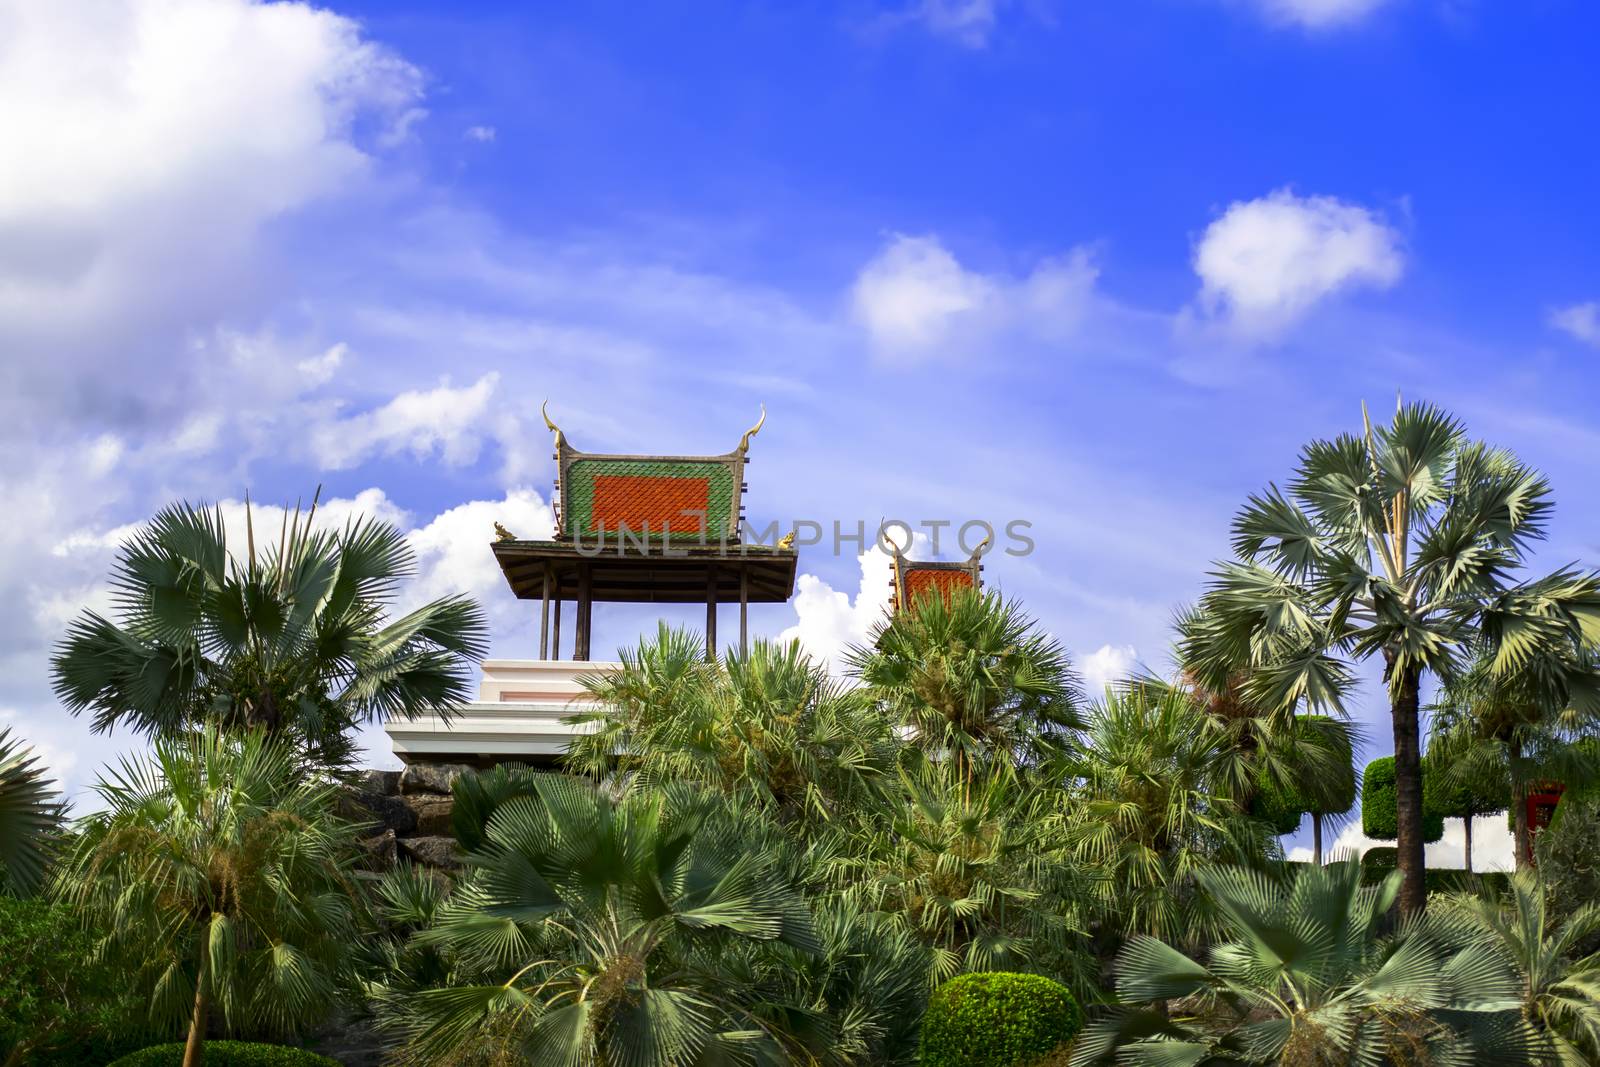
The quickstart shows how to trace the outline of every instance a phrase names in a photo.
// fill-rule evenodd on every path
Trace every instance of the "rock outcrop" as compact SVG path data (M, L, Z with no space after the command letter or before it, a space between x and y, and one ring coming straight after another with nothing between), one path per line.
M448 872L460 868L460 851L454 839L451 823L453 808L452 784L471 768L463 764L410 764L402 771L366 769L351 782L340 802L341 815L371 825L361 842L368 856L367 867L378 871L390 869L401 859Z

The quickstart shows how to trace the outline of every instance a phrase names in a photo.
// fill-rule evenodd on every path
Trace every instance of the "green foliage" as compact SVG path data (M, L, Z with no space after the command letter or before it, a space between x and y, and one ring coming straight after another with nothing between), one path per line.
M1347 723L1327 716L1301 715L1295 718L1294 733L1302 743L1325 751L1328 757L1313 767L1292 759L1281 775L1263 776L1256 814L1272 823L1279 834L1294 832L1302 814L1341 815L1349 811L1356 800L1357 784L1353 758L1353 736ZM1293 823L1282 829L1292 813Z
M953 754L957 763L1018 765L1050 752L1057 741L1080 726L1078 683L1065 650L1013 601L1005 601L997 594L967 589L949 596L920 599L915 609L894 613L875 630L870 647L853 649L848 663L869 691L897 723L913 727L913 743L931 754Z
M1535 837L1535 848L1538 871L1547 888L1553 915L1561 919L1574 914L1584 906L1600 900L1600 799L1581 797L1568 804L1567 797L1563 796L1564 813ZM1600 935L1587 940L1583 945L1586 952L1600 951Z
M1479 779L1465 773L1450 773L1453 768L1441 765L1431 759L1424 762L1425 793L1428 805L1442 817L1465 818L1506 810L1510 802L1509 790L1503 782Z
M519 763L509 762L497 765L487 770L465 773L456 778L452 786L453 802L451 813L451 827L453 835L464 851L473 851L482 847L486 840L486 828L495 811L513 798L532 794L536 772Z
M300 1048L238 1041L221 1040L208 1042L204 1050L204 1061L207 1067L339 1067L336 1061ZM181 1042L149 1047L116 1060L110 1067L181 1067L185 1046Z
M1063 802L1058 792L1028 786L1006 773L982 773L970 780L952 763L935 764L914 759L900 777L901 793L890 795L888 817L862 835L847 866L865 877L853 879L847 893L870 907L899 916L931 950L932 979L944 980L963 970L1032 966L1065 975L1080 968L1079 880L1070 872L1062 823L1051 812Z
M813 1025L800 1004L785 1009L764 997L789 954L814 955L824 948L808 908L784 869L781 852L759 836L760 818L732 810L724 797L680 784L628 791L618 798L589 783L559 774L536 775L531 794L510 800L489 819L484 847L470 856L471 874L417 939L440 948L453 961L451 984L409 997L409 1031L419 1055L432 1058L478 1054L532 1057L537 1062L620 1062L666 1067L707 1057L755 1054L777 1059L785 1046L803 1043Z
M1185 692L1169 685L1134 685L1091 706L1083 749L1067 761L1065 774L1075 782L1062 812L1070 854L1086 883L1084 904L1103 926L1121 935L1144 933L1195 944L1211 930L1206 910L1193 884L1196 873L1222 856L1259 855L1265 848L1258 823L1241 815L1230 797L1219 793L1215 771L1227 748L1227 735L1211 728Z
M662 624L654 638L622 652L620 668L590 685L605 709L581 719L595 729L574 739L567 757L568 767L593 776L621 770L648 782L695 781L722 792L744 794L781 820L816 828L855 808L871 806L890 782L896 744L888 717L863 692L840 683L802 653L796 641L784 645L757 639L746 653L707 663L698 636Z
M1550 908L1547 888L1532 871L1515 872L1504 897L1460 898L1445 919L1465 920L1446 934L1455 941L1489 948L1515 978L1514 988L1520 999L1520 1020L1534 1063L1591 1064L1600 1061L1600 957L1583 955L1582 947L1600 933L1600 903L1589 901L1558 920Z
M1023 1067L1073 1038L1084 1024L1083 1012L1069 991L1059 983L1038 975L1000 972L963 974L942 984L930 998L921 1033L921 1064L925 1067Z
M1366 766L1362 783L1362 827L1364 835L1379 840L1396 840L1398 818L1395 761L1393 756L1385 756L1372 761ZM1424 801L1423 820L1423 840L1428 844L1442 839L1444 828L1444 815L1434 806L1430 781L1424 768L1423 786Z
M1365 886L1356 863L1336 862L1323 867L1289 868L1287 881L1265 871L1225 867L1208 869L1199 876L1222 918L1225 935L1204 964L1153 938L1134 938L1120 954L1116 971L1120 1006L1088 1026L1075 1049L1073 1063L1115 1062L1134 1065L1219 1063L1348 1064L1395 1062L1391 1054L1404 1052L1400 1062L1523 1063L1529 1036L1518 1024L1518 980L1511 962L1488 939L1425 920L1404 924L1396 934L1387 934L1388 912L1398 897L1401 875L1393 871L1377 886Z
M19 900L0 895L0 1016L0 1063L13 1056L39 1063L59 1052L65 1062L85 1063L83 1053L107 1042L119 1030L136 1030L132 1006L123 992L123 976L106 962L94 959L95 938L67 907L38 900Z
M7 890L30 894L41 885L44 876L47 837L60 823L60 802L42 765L32 751L11 736L9 728L0 728L0 894Z
M248 527L246 551L235 558L229 548L221 511L177 505L165 509L121 547L112 577L118 620L88 610L73 622L51 658L55 692L73 714L90 711L96 732L122 725L144 733L175 733L209 721L232 728L257 727L295 737L315 762L332 765L351 759L350 728L361 721L444 712L471 698L470 665L487 649L486 619L468 597L447 597L386 622L401 582L413 571L412 553L403 535L390 524L361 519L336 532L314 529L311 514L285 525L276 545L257 551L256 538L268 534Z
M1507 889L1509 876L1506 872L1486 871L1470 872L1463 869L1429 868L1426 873L1426 886L1429 893L1475 893L1479 892L1500 893ZM1365 851L1360 862L1364 884L1373 885L1380 884L1387 875L1396 869L1396 849L1392 847L1373 847Z
M354 985L352 946L360 940L366 921L350 874L358 855L354 825L335 817L336 783L304 774L295 753L255 732L240 737L209 729L182 739L158 738L148 759L128 760L95 787L104 809L80 821L74 846L58 872L56 892L87 924L104 933L98 951L128 968L130 984L148 1002L148 1017L161 1028L187 1022L199 998L228 1027L290 1036L321 1020Z
M1399 407L1389 425L1373 426L1363 413L1362 431L1309 443L1286 490L1274 484L1251 498L1232 523L1234 559L1217 565L1200 606L1206 627L1185 647L1185 664L1213 681L1245 668L1244 697L1268 708L1340 709L1353 680L1352 660L1383 659L1395 728L1412 733L1420 728L1418 696L1424 675L1451 678L1466 657L1483 648L1496 675L1525 674L1536 680L1543 702L1591 720L1600 712L1600 683L1588 648L1600 635L1600 575L1569 569L1526 580L1518 572L1544 535L1553 504L1548 481L1509 452L1470 440L1461 422L1434 406L1416 403ZM1401 841L1406 881L1403 905L1413 915L1425 906L1421 841ZM1405 795L1408 807L1423 794L1421 769L1407 763L1397 780L1377 792ZM1378 817L1378 836L1394 836Z

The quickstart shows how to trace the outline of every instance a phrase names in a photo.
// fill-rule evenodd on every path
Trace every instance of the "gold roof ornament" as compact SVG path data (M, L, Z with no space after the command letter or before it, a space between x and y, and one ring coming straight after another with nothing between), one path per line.
M777 547L782 549L789 550L794 548L796 534L793 529L777 541Z
M506 542L518 540L517 536L496 520L493 524L496 542Z
M565 442L564 435L561 429L552 421L547 412L548 399L541 404L541 414L546 426L554 435L554 444L558 451L562 448Z
M737 451L742 455L747 454L751 436L758 434L764 424L766 416L764 404L760 408L760 416L756 424L746 431L741 438Z

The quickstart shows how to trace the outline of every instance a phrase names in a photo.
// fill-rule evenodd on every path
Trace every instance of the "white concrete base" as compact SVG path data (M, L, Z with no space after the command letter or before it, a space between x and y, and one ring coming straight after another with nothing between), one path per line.
M616 669L620 664L605 661L485 660L478 700L462 707L448 723L435 715L409 720L391 720L384 725L396 756L404 762L453 762L483 764L513 761L548 763L561 756L573 736L593 729L592 724L578 724L571 720L598 708L581 681Z

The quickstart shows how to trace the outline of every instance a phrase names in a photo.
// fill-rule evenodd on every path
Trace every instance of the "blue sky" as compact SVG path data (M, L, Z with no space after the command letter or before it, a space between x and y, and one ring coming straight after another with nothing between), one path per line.
M573 442L587 450L722 452L767 405L749 476L753 519L1032 521L1038 550L1024 560L991 556L986 573L1101 674L1138 660L1164 670L1171 612L1196 594L1243 496L1286 473L1301 442L1355 426L1363 398L1386 411L1396 392L1442 404L1551 475L1560 507L1541 565L1600 562L1594 459L1600 442L1600 244L1591 199L1600 171L1593 126L1600 11L1560 0L1131 0L1115 4L941 0L823 4L253 4L240 0L112 0L94 9L0 0L0 347L2 351L0 586L14 609L0 625L0 714L37 743L74 793L131 737L96 738L52 705L44 662L65 621L83 605L105 603L104 570L126 528L172 498L287 501L323 482L340 509L378 510L413 531L423 567L411 597L468 589L490 606L500 656L531 652L530 610L510 599L486 555L491 521L537 533L553 479L538 406L546 397ZM805 552L800 597L755 614L761 631L797 635L825 655L869 626L882 569L821 547ZM651 612L597 611L597 650L632 640ZM1373 685L1355 710L1380 725L1383 701Z

